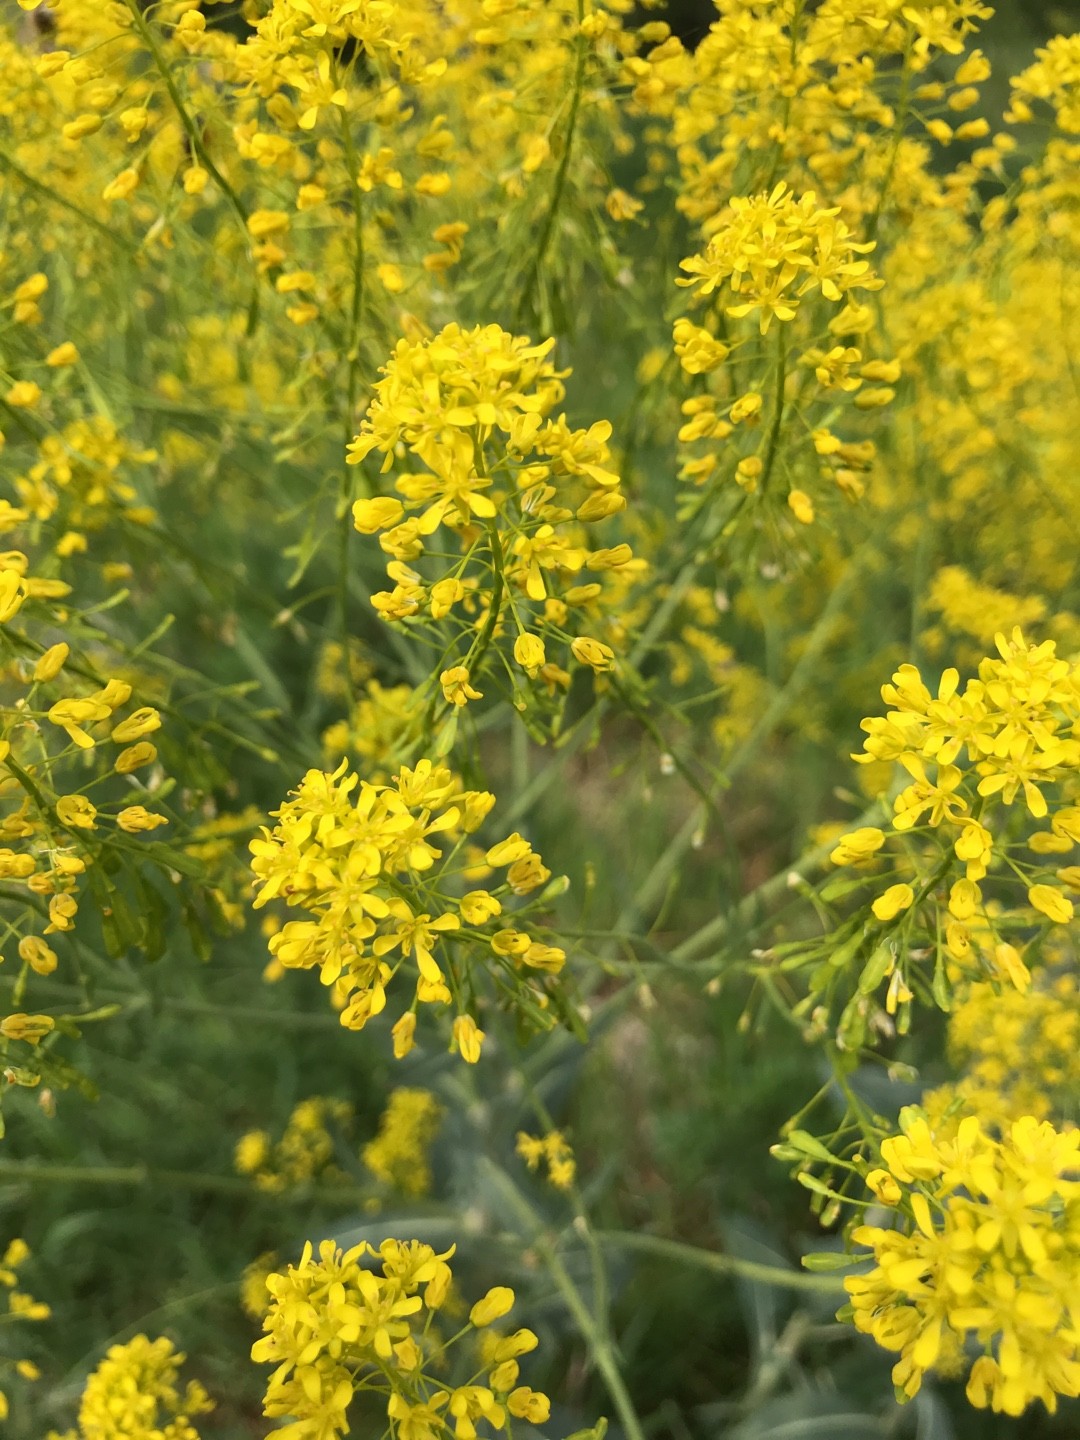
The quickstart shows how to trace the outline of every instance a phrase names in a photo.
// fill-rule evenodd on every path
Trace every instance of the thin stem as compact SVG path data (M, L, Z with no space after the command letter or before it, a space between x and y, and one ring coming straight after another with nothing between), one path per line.
M353 217L353 252L352 289L346 351L346 408L344 418L344 442L346 447L353 436L359 384L359 346L364 304L365 260L362 193L358 185L359 172L356 151L347 112L343 107L339 113L346 168L350 182L350 201ZM349 662L351 636L348 621L349 553L351 533L349 468L343 462L338 503L339 515L338 593L339 621L342 648L345 692L350 705L353 698ZM361 481L369 495L373 488L361 471Z
M713 946L722 939L734 928L752 922L755 912L770 904L788 889L790 875L794 873L804 877L820 868L835 845L835 841L828 841L805 852L790 865L774 875L743 897L733 911L716 917L682 942L669 953L669 961L684 963ZM872 824L880 815L880 805L874 804L852 823L852 829Z
M530 1244L536 1249L577 1326L604 1381L628 1440L645 1440L645 1433L621 1373L611 1342L601 1329L558 1254L555 1245L548 1237L541 1219L505 1171L489 1159L481 1159L481 1167L528 1228Z
M0 1160L0 1180L14 1184L64 1184L181 1190L247 1197L262 1196L278 1204L301 1205L309 1208L316 1203L354 1207L361 1193L359 1187L338 1185L321 1187L308 1185L271 1193L260 1190L250 1181L241 1177L137 1166L80 1166L38 1161Z
M187 109L169 65L137 0L125 0L132 15L135 29L139 32L151 54L190 142L193 152L228 201L238 220L246 238L250 239L247 227L248 215L246 208L234 189L221 173L208 153L197 125Z
M26 187L47 200L65 209L111 241L134 254L137 247L115 229L82 209L62 194L27 172L6 154L0 150L0 165Z
M893 137L889 155L875 207L867 222L866 233L867 240L875 243L885 202L895 169L909 111L912 73L910 62L910 40L909 47L905 51L903 59L903 72Z
M761 481L761 494L767 493L770 479L778 452L785 407L785 394L787 354L787 336L784 324L779 321L777 335L777 349L774 376L774 408Z
M556 172L549 204L542 226L535 256L530 271L530 278L523 286L518 305L518 316L525 314L535 289L539 286L543 265L552 239L569 169L583 88L585 64L589 41L579 28L585 17L584 0L578 0L577 6L579 30L576 42L576 53L572 92L563 151Z
M809 680L833 634L843 606L846 602L860 571L862 551L852 558L844 575L829 597L799 659L782 691L773 700L751 733L731 758L719 780L710 792L714 801L722 788L729 785L786 716ZM639 922L658 902L672 877L695 842L707 812L696 808L657 860L612 928L618 931L636 930Z
M607 1231L597 1231L596 1236L601 1244L649 1253L668 1260L725 1275L733 1275L782 1288L833 1294L842 1292L842 1282L838 1277L808 1273L752 1261L652 1235Z

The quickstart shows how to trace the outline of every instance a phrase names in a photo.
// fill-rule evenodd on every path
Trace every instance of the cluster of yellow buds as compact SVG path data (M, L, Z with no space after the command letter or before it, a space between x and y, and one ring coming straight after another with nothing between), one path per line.
M1032 964L1030 951L1026 959L1032 973L1032 987L1025 993L980 981L960 989L948 1018L947 1039L949 1058L961 1071L960 1077L923 1094L921 1103L939 1135L966 1115L976 1115L989 1132L1027 1115L1056 1122L1070 1113L1080 1088L1080 981L1075 972L1075 958L1072 946L1052 947L1041 965Z
M374 785L359 779L344 760L332 774L311 770L275 815L276 826L251 843L258 908L276 899L305 911L312 918L288 921L270 939L270 951L285 968L319 969L323 984L333 987L342 1025L358 1031L384 1010L392 981L412 971L413 999L393 1025L393 1049L399 1059L412 1049L420 1004L454 1010L452 1045L469 1064L478 1061L483 1040L474 1012L485 975L500 999L533 1029L551 1029L563 999L556 978L565 964L565 952L525 926L523 916L505 913L508 902L540 892L536 905L552 894L551 873L527 841L516 832L483 852L468 854L465 838L478 830L496 802L491 793L464 790L449 770L424 759L411 769L402 767L389 785ZM469 882L494 870L506 872L499 884L466 890Z
M612 428L605 420L576 431L550 413L564 396L563 377L548 358L555 342L536 344L491 325L466 332L454 323L429 340L398 342L347 458L356 465L377 449L385 455L383 470L396 469L402 448L424 468L395 476L394 494L356 501L353 522L363 534L379 534L394 588L372 597L383 618L415 626L439 623L451 636L444 649L458 657L439 677L447 705L462 706L483 694L474 683L487 670L499 684L503 675L525 676L552 693L569 685L569 659L602 673L614 665L612 606L618 597L617 582L640 570L627 543L591 550L585 528L618 513L625 505L607 444ZM456 559L446 553L451 544L461 552ZM581 584L583 569L597 577Z
M688 277L676 280L702 298L726 288L724 313L737 320L757 312L760 334L766 334L773 319L784 322L794 320L804 296L818 290L830 303L840 303L851 289L879 289L883 282L873 274L868 260L858 258L874 250L874 243L856 241L839 215L839 207L820 207L814 191L796 198L782 181L770 192L748 197L734 197L709 226L710 236L704 252L680 262Z
M200 1440L192 1420L215 1409L203 1385L194 1379L181 1386L178 1373L186 1358L166 1336L152 1341L143 1333L127 1343L112 1345L85 1385L78 1416L78 1428L61 1436L52 1431L45 1440L99 1440L106 1436L161 1436L165 1440Z
M313 1182L344 1179L344 1173L335 1164L335 1133L347 1130L353 1120L353 1107L347 1102L333 1097L311 1096L295 1105L280 1139L276 1141L264 1130L250 1131L241 1136L235 1148L234 1165L239 1174L251 1176L259 1188L272 1194Z
M389 1432L422 1440L474 1440L481 1422L500 1432L516 1417L537 1425L547 1420L551 1406L546 1396L520 1383L520 1357L537 1348L537 1335L524 1328L503 1336L489 1328L509 1313L516 1297L509 1287L496 1286L472 1306L466 1326L447 1342L440 1339L436 1320L447 1301L453 1276L449 1265L455 1246L440 1254L424 1243L390 1239L375 1249L364 1242L344 1252L328 1240L320 1244L317 1259L309 1242L298 1264L266 1277L270 1300L264 1323L267 1334L252 1349L252 1359L277 1366L267 1386L264 1413L269 1417L291 1416L290 1433L297 1440L330 1440L349 1431L348 1408L357 1393L383 1397ZM455 1350L469 1340L486 1383L480 1384L472 1362L473 1378L454 1387L445 1378Z
M386 1109L380 1119L377 1135L362 1148L361 1157L364 1164L381 1184L405 1195L417 1197L429 1193L432 1182L430 1150L443 1116L443 1110L432 1092L423 1088L399 1087L391 1091Z
M781 182L769 193L734 199L709 224L710 237L703 253L681 262L688 277L677 279L699 298L720 297L701 325L685 315L674 323L674 350L686 375L710 378L682 404L681 444L691 446L679 474L698 487L721 485L735 503L741 495L769 499L783 475L788 520L806 527L816 519L815 499L841 495L851 502L860 498L876 452L872 439L844 440L834 432L838 402L858 412L876 412L893 401L901 367L897 361L870 357L865 350L875 321L869 306L857 302L852 291L878 289L882 283L862 256L875 245L854 240L836 207L822 208L812 191L798 198ZM756 314L759 338L777 321L779 350L773 355L757 337L740 333L737 322ZM781 423L789 408L801 416L798 439ZM792 370L788 326L805 347ZM832 342L825 349L817 342L824 327ZM682 503L692 511L704 502L689 498ZM811 303L818 295L833 313Z
M101 644L63 602L71 590L65 581L32 577L25 553L13 549L0 557L0 651L6 700L0 736L0 873L19 912L9 917L8 931L22 964L21 995L30 974L50 975L60 963L55 941L77 928L81 886L87 882L98 895L116 896L118 883L143 860L164 862L173 852L152 841L132 844L170 821L153 803L169 793L152 738L163 724L158 709L147 704L130 709L134 687L126 680L100 677L94 660ZM0 1052L7 1056L12 1042L34 1046L55 1027L53 1017L21 1012L0 1018ZM107 913L103 936L113 954L143 943L147 934L126 904L117 900ZM44 1058L40 1054L9 1069L9 1078L30 1086L40 1080ZM51 638L66 632L71 641Z
M555 1188L566 1190L572 1186L576 1172L576 1163L572 1149L562 1133L556 1130L541 1136L535 1136L523 1131L517 1133L516 1140L516 1151L525 1161L530 1170L536 1171L543 1161L545 1165L548 1179Z

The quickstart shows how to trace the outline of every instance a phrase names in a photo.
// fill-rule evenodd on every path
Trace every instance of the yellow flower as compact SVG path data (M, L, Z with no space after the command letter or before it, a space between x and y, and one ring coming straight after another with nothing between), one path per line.
M20 958L27 962L36 973L46 975L53 973L57 967L58 961L56 954L48 944L36 936L24 936L19 942L18 951Z
M152 830L169 822L166 817L146 810L142 805L134 805L122 809L116 817L118 826L127 833L138 833Z
M8 390L5 397L8 404L14 408L24 408L29 409L35 407L41 398L42 392L41 388L33 381L17 381Z
M888 922L911 906L914 900L914 891L909 884L902 883L891 886L880 896L875 899L872 905L873 914L879 921Z
M611 669L614 662L614 651L604 643L588 637L578 637L571 642L571 652L576 660L598 672L603 672Z
M477 691L470 683L470 676L467 668L459 665L443 671L439 677L444 697L447 702L457 707L463 706L470 700L482 698L482 692Z
M1037 884L1027 889L1028 900L1032 906L1057 924L1067 924L1074 916L1074 904L1055 887L1045 884Z
M123 170L106 185L102 192L102 198L107 201L123 200L129 198L139 184L139 174L136 169L129 167Z
M70 646L65 642L57 642L42 653L35 665L33 673L34 680L39 683L49 681L55 678L66 662L70 653Z
M789 492L787 499L788 506L799 523L805 525L813 524L815 517L815 509L812 501L805 491L795 489Z
M51 1017L44 1015L34 1015L18 1012L0 1020L0 1035L8 1039L22 1040L30 1044L35 1044L54 1029L56 1023Z
M839 866L862 865L869 863L885 843L885 833L876 827L863 827L841 837L829 857L832 863Z
M60 797L56 805L57 816L64 825L90 829L95 827L97 812L96 807L83 795L73 794Z
M0 575L0 623L5 623L17 614L26 597L23 579L15 570L1 570Z
M928 1369L960 1374L974 1350L967 1395L973 1405L1016 1416L1037 1398L1053 1411L1058 1395L1076 1393L1080 1351L1066 1301L1080 1282L1080 1243L1074 1227L1060 1222L1064 1207L1074 1204L1080 1164L1080 1131L1060 1132L1028 1115L1010 1124L998 1141L985 1133L973 1115L939 1138L921 1116L909 1109L901 1114L902 1135L881 1144L887 1173L873 1171L875 1195L895 1210L893 1228L856 1227L852 1240L871 1249L874 1265L868 1273L845 1279L856 1326L898 1356L892 1379L904 1398L915 1396Z
M474 1064L479 1062L484 1035L470 1015L461 1015L456 1018L453 1025L453 1046L467 1063Z
M523 633L518 636L514 646L514 659L533 679L546 661L546 654L543 641L538 637L527 633Z
M497 1286L489 1290L485 1296L474 1304L470 1312L470 1323L477 1328L485 1327L509 1313L515 1302L514 1290L504 1286Z
M160 728L162 722L159 712L151 707L142 707L134 712L112 730L110 738L115 742L126 745L138 740Z

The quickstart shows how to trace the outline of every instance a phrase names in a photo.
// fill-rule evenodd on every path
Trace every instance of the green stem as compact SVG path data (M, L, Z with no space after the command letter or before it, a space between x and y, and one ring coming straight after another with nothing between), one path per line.
M558 1254L554 1243L549 1239L541 1219L508 1175L490 1159L481 1158L481 1167L527 1227L529 1243L539 1253L550 1276L572 1316L604 1381L628 1440L645 1440L645 1433L622 1375L610 1339L604 1334Z
M778 322L777 341L777 351L774 375L774 408L761 481L761 495L767 494L770 479L778 452L785 407L785 395L787 352L787 336L784 322Z
M31 1162L1 1159L0 1164L0 1181L13 1184L63 1184L185 1190L200 1193L266 1198L276 1204L311 1206L319 1203L355 1207L361 1192L358 1186L323 1186L307 1185L272 1193L261 1190L249 1180L241 1177L137 1166L84 1166L35 1161Z
M193 153L210 175L233 209L246 238L251 242L247 227L248 215L246 209L236 192L218 169L205 147L198 127L186 107L169 64L137 0L125 0L132 15L134 26L143 39L150 52L191 145Z
M352 286L346 353L346 410L344 418L344 442L346 447L354 434L359 383L359 347L365 295L365 258L362 193L358 185L359 172L356 150L346 109L341 109L339 114L346 168L350 182L350 201L353 218L353 253ZM353 696L349 665L350 633L348 619L349 551L351 532L349 467L343 463L338 505L339 511L338 599L345 691L350 710ZM361 469L361 480L367 494L372 494L374 489Z
M740 1258L652 1235L604 1231L595 1233L600 1243L624 1249L643 1251L677 1263L704 1269L723 1275L733 1275L782 1288L833 1294L843 1292L842 1281L836 1277L805 1273Z
M6 154L0 150L0 166L17 179L26 187L45 199L65 209L111 241L134 254L137 247L115 229L82 209L62 194L27 172Z
M714 800L747 765L763 742L773 733L788 713L811 677L832 636L841 612L860 572L862 551L851 559L845 573L829 597L799 659L782 691L776 695L755 727L727 764L723 774L710 793ZM706 814L698 807L688 818L658 859L612 928L618 931L635 930L641 920L656 904L694 843Z
M589 41L579 28L576 44L576 56L571 98L564 144L552 189L550 201L541 229L536 253L530 271L530 278L523 286L517 310L519 317L524 315L540 282L544 262L554 234L554 230L564 191L571 158L583 88L585 64ZM578 0L577 9L579 27L585 17L584 0Z
M910 41L903 58L903 73L893 137L889 155L875 207L867 223L866 239L875 243L885 202L895 169L909 111L912 73L910 63Z
M828 841L805 852L790 865L768 879L742 898L733 911L716 917L682 942L669 953L669 960L682 964L712 947L733 929L752 924L756 914L779 898L788 888L790 875L794 872L804 877L820 868L824 864L835 845L835 841ZM880 805L875 803L851 824L853 829L872 824L880 815Z

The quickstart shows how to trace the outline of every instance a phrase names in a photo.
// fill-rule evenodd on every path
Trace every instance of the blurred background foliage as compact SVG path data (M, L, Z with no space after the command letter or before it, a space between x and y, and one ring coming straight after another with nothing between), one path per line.
M30 1185L0 1173L0 1212L6 1232L26 1235L35 1255L28 1283L53 1306L53 1320L28 1332L25 1349L49 1375L32 1416L12 1414L11 1440L41 1440L44 1425L61 1424L106 1344L143 1330L175 1336L219 1405L203 1431L222 1440L262 1435L262 1375L244 1360L258 1330L239 1305L242 1272L264 1252L293 1256L307 1237L412 1232L434 1242L458 1234L471 1288L516 1281L511 1254L492 1253L488 1235L503 1203L481 1161L502 1162L524 1117L518 1079L495 1059L465 1076L443 1056L388 1063L382 1035L367 1045L340 1029L319 988L298 974L261 986L265 939L255 927L208 944L208 983L187 989L178 977L146 990L137 971L114 1019L87 1029L72 1058L101 1079L98 1102L74 1091L55 1098L55 1115L28 1094L9 1107L9 1153L51 1166L49 1182ZM706 1248L796 1269L799 1250L823 1248L805 1200L762 1143L820 1081L816 1060L767 1009L744 1026L745 990L690 996L644 974L650 1014L616 1019L587 1052L562 1038L544 1042L530 1063L537 1092L573 1141L600 1229L655 1228ZM1015 1440L1063 1440L1077 1433L1075 1411L1052 1418L1037 1410L1019 1423L971 1411L947 1383L929 1384L904 1412L892 1407L888 1355L831 1322L834 1300L690 1269L665 1257L612 1252L613 1320L628 1383L650 1435L680 1440ZM212 523L211 491L198 503L164 492L162 531L175 537L174 587L142 595L148 629L165 613L177 616L176 634L190 633L192 616L214 611L230 616L231 644L206 644L198 660L213 681L258 681L262 700L283 716L276 737L301 766L319 762L319 731L336 713L314 685L316 627L295 616L273 628L278 648L258 650L242 616L276 610L290 569L259 509L257 460L232 449L231 504L250 503L259 549L241 556L184 542ZM374 1132L392 1085L424 1085L455 1100L433 1150L433 1199L354 1211L308 1190L262 1200L232 1174L236 1139L313 1094L341 1096L356 1108L357 1127L338 1157L347 1166ZM748 890L797 854L807 836L790 819L850 809L834 800L866 700L882 677L880 633L864 674L852 663L812 724L778 731L754 769L729 791L730 848L713 840L692 855L698 916L680 916L681 930L711 917L724 894ZM631 906L642 876L613 872L604 860L615 833L671 826L686 797L649 783L656 764L646 743L614 732L602 752L581 756L530 818L536 845L570 875L580 927ZM605 1411L605 1394L555 1294L545 1295L528 1252L518 1259L543 1357L530 1381L564 1375L550 1433L563 1435ZM664 316L637 333L638 353L622 352L625 317L599 307L595 355L581 355L569 395L572 412L626 417L634 408L634 366L649 344L666 343ZM1080 0L1001 0L978 41L994 63L987 113L1003 109L1008 78L1050 34L1080 28ZM232 785L234 805L275 806L277 771L248 757ZM690 45L714 14L708 0L672 0L665 16ZM399 677L402 662L372 618L358 636L387 684ZM879 576L880 629L906 637L905 591ZM799 630L799 619L764 617L763 672ZM541 1219L559 1214L560 1198L518 1167L517 1180ZM670 469L673 460L642 436L632 464ZM529 770L525 751L491 756L497 768ZM68 1181L62 1167L77 1166L97 1176ZM300 496L306 482L299 465L289 483Z

